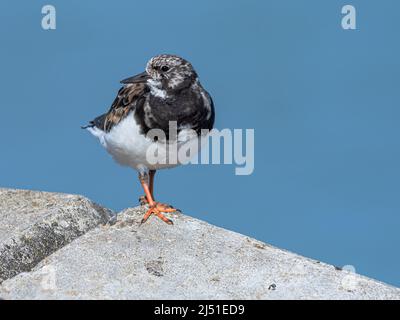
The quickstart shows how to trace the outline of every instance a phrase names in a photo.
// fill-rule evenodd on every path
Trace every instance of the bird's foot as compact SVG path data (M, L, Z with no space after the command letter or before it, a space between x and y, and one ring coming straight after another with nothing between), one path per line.
M157 204L162 207L170 209L174 209L175 211L181 213L181 210L177 208L175 208L171 205L163 203L158 202L154 202ZM144 206L149 204L149 203L145 195L143 195L139 197L139 202L141 206Z
M167 213L176 212L177 210L168 205L156 202L154 202L154 204L150 206L149 207L149 208L145 214L141 222L141 224L145 223L149 217L153 214L168 224L172 225L173 224L172 220L168 219L162 212Z

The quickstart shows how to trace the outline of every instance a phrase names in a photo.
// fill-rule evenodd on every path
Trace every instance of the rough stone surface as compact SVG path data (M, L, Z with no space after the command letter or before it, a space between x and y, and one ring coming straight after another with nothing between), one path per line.
M144 209L134 208L122 212L114 225L100 226L88 232L45 259L30 272L20 274L11 279L4 281L0 288L0 297L7 299L400 299L400 290L368 278L285 251L236 233L219 228L181 214L173 214L174 225L170 226L152 216L146 224L139 225Z
M112 212L93 203L82 196L22 190L0 189L0 283L5 280L25 271L29 271L43 259L70 242L101 223L106 223L109 219Z

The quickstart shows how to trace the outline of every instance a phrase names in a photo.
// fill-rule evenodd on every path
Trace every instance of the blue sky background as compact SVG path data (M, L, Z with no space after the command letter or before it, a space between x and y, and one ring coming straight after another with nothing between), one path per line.
M116 165L95 139L79 127L108 109L119 87L119 80L142 71L147 60L158 53L174 53L189 59L197 70L205 87L213 96L217 111L216 126L220 128L254 128L256 137L255 170L252 176L234 176L234 166L186 166L158 173L156 183L157 200L174 204L188 214L225 228L240 232L288 250L339 266L350 264L360 273L400 286L400 125L400 89L399 1L283 1L130 1L4 1L0 2L0 97L1 123L0 186L82 194L115 210L135 205L142 192L135 171ZM57 8L57 30L44 32L41 27L41 7L51 3ZM341 28L341 7L350 3L357 8L357 31L346 31Z

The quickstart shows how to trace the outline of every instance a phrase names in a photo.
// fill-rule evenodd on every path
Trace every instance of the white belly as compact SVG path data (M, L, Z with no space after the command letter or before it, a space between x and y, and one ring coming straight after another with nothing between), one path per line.
M164 144L155 142L144 135L140 133L140 128L136 122L132 113L115 126L107 133L97 128L89 128L89 131L99 139L101 143L112 156L116 162L122 165L131 167L137 170L141 170L145 169L156 170L174 167L180 164L179 160L175 161L176 156L172 156L173 160L171 161L168 151L166 149ZM183 144L178 142L177 147L178 154L181 147L190 143L197 143L197 138L188 140L184 133L180 134L177 138L179 142L181 134L186 141ZM148 157L148 150L150 149L154 150L156 147L158 151L157 158L162 160L157 163L153 163L155 161Z

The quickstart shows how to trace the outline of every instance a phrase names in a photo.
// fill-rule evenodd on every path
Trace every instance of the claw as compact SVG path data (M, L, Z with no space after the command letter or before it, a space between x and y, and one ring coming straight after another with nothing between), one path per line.
M141 224L145 223L152 214L156 215L159 218L169 225L173 225L173 224L172 220L168 219L162 212L169 213L174 212L177 210L167 205L159 203L157 203L157 202L148 209L140 223Z

